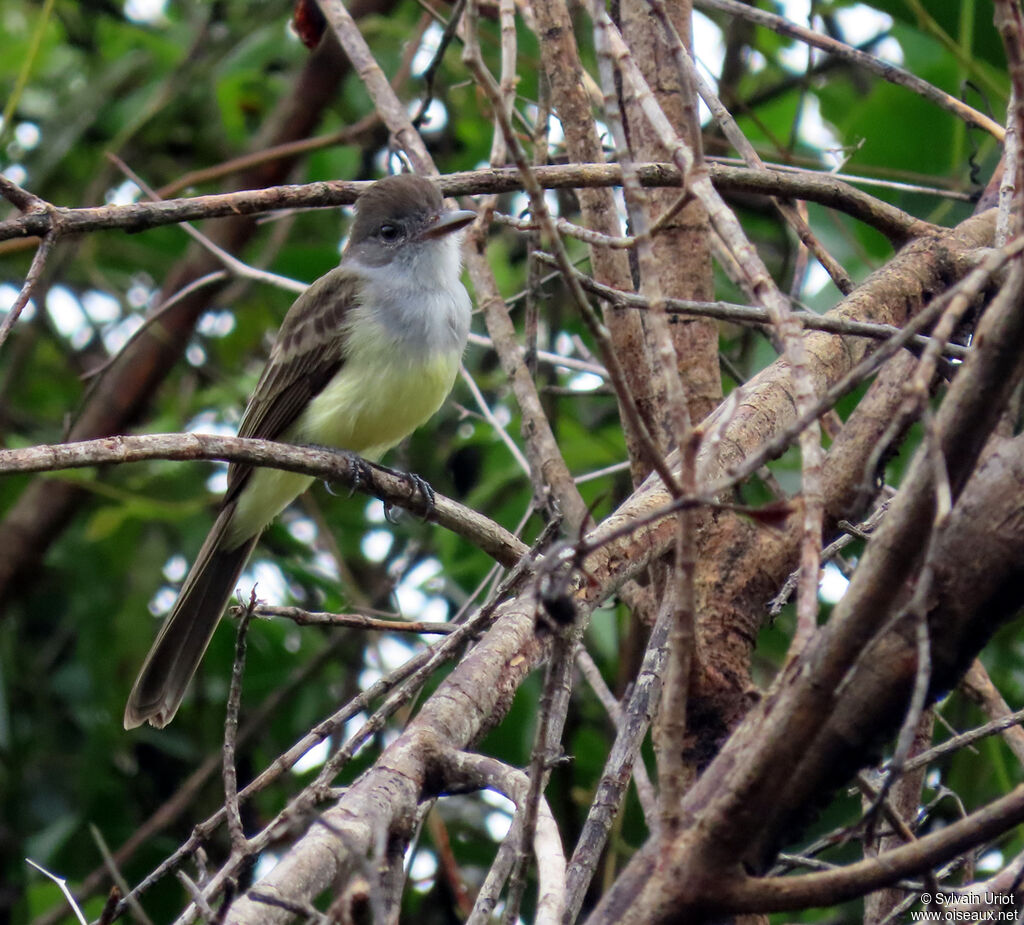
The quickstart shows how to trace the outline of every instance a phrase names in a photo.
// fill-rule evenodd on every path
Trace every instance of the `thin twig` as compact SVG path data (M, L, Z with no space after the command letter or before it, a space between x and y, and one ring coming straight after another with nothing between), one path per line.
M713 226L739 264L746 284L757 300L764 305L784 347L797 410L805 415L815 404L814 384L807 366L806 351L798 321L756 251L751 245L737 219L715 190L703 168L695 166L695 154L674 131L604 6L596 2L591 10L595 26L606 38L624 82L630 85L647 120L671 154L672 159L687 178L689 189L704 204ZM822 454L819 423L815 416L800 433L803 505L801 549L801 575L797 598L797 629L791 645L791 655L795 656L808 642L816 627L818 574L823 512L821 480Z
M544 687L538 706L538 719L528 776L529 782L525 796L518 802L517 815L523 815L514 863L512 867L502 920L503 925L514 925L518 920L522 897L525 890L531 846L535 839L541 803L553 762L561 751L561 736L567 716L572 685L571 678L576 634L573 629L559 627L556 634L546 669Z
M1004 130L998 123L959 100L903 69L865 52L860 51L842 42L800 26L785 18L733 0L695 0L695 7L722 12L751 21L851 62L890 82L904 87L944 109L955 114L964 121L988 132L998 141L1003 141Z
M41 872L58 886L81 925L88 925L88 924L80 908L67 884L67 880L52 873L34 861L26 857L26 863Z
M722 103L713 88L696 67L669 15L663 0L648 0L668 36L673 55L686 82L693 85L711 112L714 119L733 146L741 155L748 166L758 169L765 169L765 165L730 113ZM774 204L786 222L794 229L802 244L812 252L844 295L852 291L853 283L847 272L826 250L796 207L795 203L788 199L773 199Z
M417 129L421 128L427 112L434 99L436 76L448 48L456 35L465 5L465 0L455 0L450 16L444 27L437 49L429 64L422 74L422 79L425 90L424 95L416 114L412 119L412 124Z
M222 750L223 758L223 776L227 824L233 852L239 855L247 855L248 847L240 812L238 794L237 767L235 757L242 683L246 653L247 632L257 604L256 591L253 587L247 607L243 608L237 627L236 645L226 709L224 738Z
M460 376L469 389L484 418L491 426L496 435L508 449L516 463L529 478L531 472L529 463L519 448L495 416L473 378L463 364L460 368Z
M306 290L307 284L252 267L237 258L190 224L183 221L181 229L224 265L225 269L239 277L267 283L294 293L300 294ZM107 158L121 170L151 201L159 201L158 195L133 169L114 153L107 151Z
M261 618L280 618L289 620L300 626L319 626L342 627L383 632L404 633L430 635L448 635L458 627L451 623L416 621L408 621L397 619L378 619L358 613L341 614L337 613L313 612L292 606L274 606L259 604L254 611L254 616Z
M631 771L642 759L640 749L660 699L665 665L668 659L668 637L674 618L672 608L666 604L661 607L651 633L641 666L603 770L593 799L570 862L567 874L567 899L568 921L574 921L580 910L615 818L624 799ZM653 823L651 831L656 831L657 815L652 813L648 818Z
M708 302L667 298L665 302L666 310L671 314L711 318L737 324L769 326L772 322L767 312L760 307L720 301ZM892 325L866 322L803 311L794 314L804 329L881 340L887 340L902 329ZM581 271L574 270L584 289L606 300L623 307L648 309L648 300L641 295L616 289L603 285ZM969 348L947 342L942 348L942 355L962 360L969 352ZM927 335L915 335L910 342L922 349L934 339ZM539 253L537 258L551 265L556 265L552 255Z
M617 733L623 726L627 719L621 705L611 692L592 657L582 645L576 652L577 666L608 715L614 729ZM632 768L632 778L636 787L637 795L649 829L653 832L657 827L657 797L644 762L634 762Z
M547 236L576 307L601 349L601 357L609 374L609 378L620 400L625 422L639 442L650 468L656 470L670 489L675 482L629 388L625 374L612 346L607 329L590 306L582 289L572 273L572 264L554 225L534 169L528 162L503 105L500 89L483 62L475 35L475 0L469 0L467 11L467 39L462 58L492 102L505 138L505 142L520 174L529 197L532 214Z
M54 247L60 235L59 226L53 226L42 238L34 256L27 275L19 293L0 324L0 347L5 342L11 330L31 298L40 280L48 258Z

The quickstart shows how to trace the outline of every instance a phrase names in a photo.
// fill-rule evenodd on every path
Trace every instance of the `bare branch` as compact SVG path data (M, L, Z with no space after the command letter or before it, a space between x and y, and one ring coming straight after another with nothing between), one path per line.
M848 61L890 82L907 88L940 107L956 115L964 121L986 131L999 141L1003 141L1004 129L998 123L906 70L837 40L800 26L782 17L733 0L695 0L695 4L702 9L728 13L733 16L744 18Z
M434 505L428 505L410 479L377 464L368 464L369 484L360 485L352 464L353 454L320 448L290 446L269 441L198 434L167 434L161 435L111 437L66 444L46 445L14 450L0 449L0 472L37 472L157 459L184 460L224 460L271 466L343 483L355 490L366 491L387 502L407 509L457 533L506 565L513 565L525 553L526 547L493 521L454 501L437 493Z

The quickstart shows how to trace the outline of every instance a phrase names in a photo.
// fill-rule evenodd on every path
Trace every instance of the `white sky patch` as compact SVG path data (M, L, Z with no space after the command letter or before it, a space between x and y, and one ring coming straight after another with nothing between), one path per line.
M554 352L561 356L572 356L574 352L574 347L572 337L566 332L562 331L557 334L554 343Z
M492 790L483 790L480 794L482 801L496 810L488 813L485 818L485 826L490 836L495 840L501 840L506 836L510 827L515 809L515 804L502 795Z
M315 523L310 518L304 517L300 517L293 520L289 523L287 528L292 537L301 543L308 545L315 541L317 534L317 529Z
M849 581L833 563L826 563L819 586L819 596L822 601L833 605L839 602L844 595L849 585Z
M804 300L808 300L812 299L820 293L831 281L828 273L822 265L816 261L810 263L803 284L801 296Z
M724 59L725 50L722 31L712 20L698 11L694 11L692 19L693 47L697 50L696 54L697 64L702 70L705 76L714 82L721 70Z
M890 36L883 39L874 46L872 52L875 56L880 58L885 61L900 66L904 65L904 55L902 47L896 39Z
M386 523L385 509L382 501L378 499L372 499L366 505L364 509L364 516L367 522L377 524L381 524Z
M144 324L144 320L138 315L129 315L120 321L107 327L102 334L103 343L109 354L116 354L122 349L134 333Z
M437 577L442 575L442 566L437 559L431 558L419 563L403 578L394 591L399 609L404 618L411 620L446 619L447 605L443 598L429 593L440 588L444 583ZM439 617L426 616L429 614L443 614Z
M191 365L198 368L206 362L207 356L206 352L203 347L195 343L191 343L187 348L185 354L186 361Z
M834 10L844 41L853 46L858 46L892 27L892 17L861 4ZM779 59L785 68L797 73L805 71L808 63L808 45L795 41L780 51ZM811 25L820 32L821 24L818 20L809 25L810 0L784 0L782 14L791 21L803 26ZM899 64L903 63L903 54L898 42L891 38L886 38L873 49L873 53L893 63ZM814 61L820 60L824 53L814 50Z
M511 827L512 817L496 812L490 812L485 818L485 826L490 837L496 842L503 840Z
M82 295L81 303L86 313L95 323L102 324L115 321L121 317L122 310L119 300L104 292L97 290L89 290Z
M364 712L360 712L345 723L342 734L344 742L347 742L353 739L360 731L369 719L368 715ZM358 754L366 744L366 738L354 754ZM367 688L360 687L363 691Z
M809 49L807 45L801 42L795 42L780 49L777 54L777 59L784 68L792 73L798 74L807 71L809 59ZM803 19L800 24L806 24L806 19Z
M575 392L587 392L592 391L600 387L604 384L604 380L599 376L595 374L587 372L582 372L575 375L569 380L568 387Z
M405 582L418 586L427 582L431 579L442 573L443 569L441 563L436 558L427 558L415 566L408 574L405 579Z
M124 7L125 16L131 21L142 24L153 25L159 24L165 19L166 5L166 0L126 0Z
M212 494L219 495L223 494L227 488L227 463L222 463L219 469L208 477L206 484L207 491Z
M433 881L438 868L437 860L433 853L421 847L416 851L408 870L408 877L415 882Z
M379 660L379 668L386 673L401 667L414 652L404 639L388 635L381 635L376 650Z
M106 203L112 205L126 205L134 203L139 199L141 192L136 184L130 180L126 180L118 186L108 189L105 195Z
M549 153L556 154L562 151L565 143L565 138L564 129L560 120L556 115L550 115L548 122L548 137ZM608 132L601 122L596 122L596 128L600 138Z
M187 572L188 564L184 556L180 554L177 554L168 559L163 568L163 575L168 581L175 582L180 582L185 576Z
M857 46L891 29L893 22L892 18L886 14L862 4L857 4L853 6L835 9L834 13L844 39L851 45ZM897 41L890 37L877 44L872 52L893 63L903 63L903 50Z
M521 217L529 212L529 198L525 192L516 192L511 197L509 203L509 214L515 217Z
M998 850L992 850L983 855L977 862L976 868L979 873L993 874L1001 870L1005 864L1005 858L1002 852Z
M427 596L420 589L403 582L396 588L394 593L397 600L400 612L405 619L412 620L418 619L420 613L427 604Z
M549 146L549 153L556 153L560 151L565 139L563 126L557 115L551 114L548 119L547 133ZM538 107L532 103L528 103L524 108L525 117L531 124L535 124L539 113ZM596 125L599 136L606 131L602 123L597 120ZM478 166L485 167L490 166L485 163Z
M448 111L446 106L439 100L434 98L429 103L420 129L425 135L442 131L448 123ZM409 115L413 117L418 114L422 101L417 99L410 102L407 107Z
M718 76L721 72L725 51L722 31L714 22L701 13L694 11L692 17L693 45L695 52L695 63L704 77L710 82L717 93L718 87ZM704 101L698 97L698 120L702 126L711 122L711 113Z
M155 292L152 279L146 274L136 274L133 278L130 286L125 295L126 300L133 309L140 309L148 306Z
M40 128L34 123L25 121L17 124L14 130L14 136L18 145L23 151L28 151L36 147L39 143L41 136Z
M276 853L267 851L260 854L255 866L253 873L254 879L257 881L269 874L276 866L280 858Z
M3 176L19 186L24 186L28 178L27 170L21 165L16 163L8 165L2 172Z
M213 338L221 338L231 333L235 329L236 320L233 312L226 310L218 310L204 313L200 318L196 327L198 332L205 336Z
M436 21L428 27L413 58L411 72L414 77L420 77L426 71L440 46L440 42L443 34L443 29Z
M624 229L628 228L628 212L626 207L624 191L621 186L613 187L613 195L620 224L620 233L624 233Z
M269 560L259 559L248 567L242 574L237 583L237 587L242 590L243 596L247 599L250 590L255 583L257 598L271 604L280 604L286 595L287 589L287 583L283 573L277 565Z
M366 667L360 673L358 679L359 689L364 692L382 679L383 674L378 667Z
M327 551L319 551L314 554L312 564L312 568L318 573L324 576L330 580L338 581L339 575L338 564L334 557Z
M292 768L291 773L295 775L302 775L319 768L326 762L330 752L329 742L325 739L309 748L298 760Z
M8 283L2 283L0 286L0 312L5 314L11 310L19 294L19 289ZM31 320L35 315L35 303L30 299L23 309L19 316L19 323L25 322Z
M503 404L499 404L492 407L492 414L499 425L504 428L510 424L512 416L508 407Z
M150 601L148 607L150 613L154 616L162 616L170 612L177 597L176 589L166 586L159 588Z
M372 562L380 563L385 560L391 549L394 539L392 534L386 530L372 530L364 534L361 543L361 550L364 557Z
M842 148L842 142L821 116L818 97L813 94L806 94L800 118L799 133L800 139L811 146L825 150Z
M236 428L226 423L222 420L218 411L212 410L207 410L200 413L187 423L185 430L190 433L197 433L210 434L218 436L236 436Z
M448 602L443 598L435 596L429 599L420 614L420 620L427 622L447 622L449 614Z
M807 24L811 9L811 4L810 0L782 0L782 15L794 22L803 25Z
M544 198L548 211L551 216L560 216L560 206L557 191L552 189L548 189L544 191Z
M57 285L51 288L46 299L46 307L56 329L63 336L73 340L84 331L91 333L88 328L88 320L79 300L67 287Z

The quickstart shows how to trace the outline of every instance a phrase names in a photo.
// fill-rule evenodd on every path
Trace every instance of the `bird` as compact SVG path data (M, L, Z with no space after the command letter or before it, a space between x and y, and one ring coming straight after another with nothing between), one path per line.
M446 209L438 186L427 177L406 173L383 177L370 185L357 197L355 217L339 265L311 284L296 300L284 317L260 378L241 418L238 436L339 448L374 461L437 413L455 383L470 328L472 302L461 280L461 232L477 217L474 211ZM216 518L144 662L127 701L124 717L126 730L147 722L160 729L173 719L257 541L267 525L314 481L311 476L234 462L228 467L227 484Z

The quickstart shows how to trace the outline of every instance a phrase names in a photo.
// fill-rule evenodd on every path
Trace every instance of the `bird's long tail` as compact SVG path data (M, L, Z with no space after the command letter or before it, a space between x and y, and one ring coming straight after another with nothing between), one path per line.
M227 529L235 506L232 502L222 510L201 549L183 585L171 614L166 619L144 663L127 702L124 718L125 729L133 728L147 721L159 728L170 722L178 709L188 685L206 650L221 616L236 587L237 580L258 539L258 534L231 549L224 548Z

